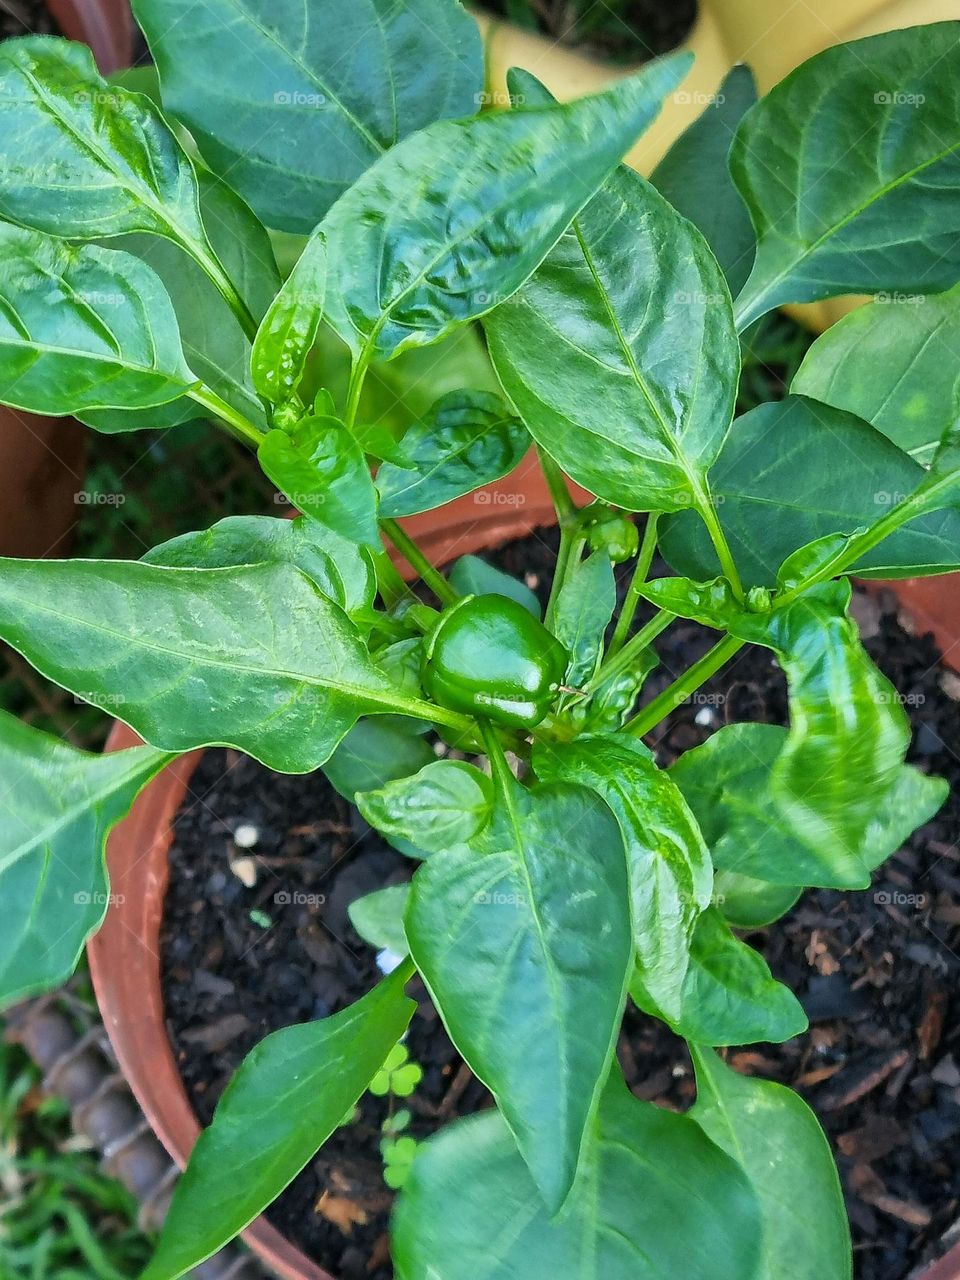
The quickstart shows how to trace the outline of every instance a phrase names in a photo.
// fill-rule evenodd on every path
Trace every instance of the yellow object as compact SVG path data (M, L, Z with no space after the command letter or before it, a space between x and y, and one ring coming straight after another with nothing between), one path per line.
M903 27L958 18L958 0L807 0L797 5L784 0L701 0L699 17L684 47L695 53L694 66L678 90L666 101L659 117L625 159L642 173L649 173L676 138L710 103L727 71L738 62L746 62L754 72L761 92L766 92L796 66L823 49L834 44ZM511 66L520 66L536 74L559 99L564 100L595 91L631 72L629 68L610 66L547 39L485 15L477 15L487 44L488 82L495 101L506 100L506 73ZM858 298L842 298L786 309L814 330L823 330L863 300Z

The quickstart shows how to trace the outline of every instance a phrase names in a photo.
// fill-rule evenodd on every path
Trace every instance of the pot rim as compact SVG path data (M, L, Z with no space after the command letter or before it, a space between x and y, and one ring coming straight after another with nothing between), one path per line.
M172 822L189 790L189 780L203 752L197 750L172 762L141 793L128 816L113 829L106 848L113 897L103 927L87 944L92 977L102 1016L122 1072L153 1130L175 1162L182 1168L200 1131L177 1065L166 1029L157 945L167 884L167 855L172 839ZM556 524L554 507L533 450L512 474L446 506L400 521L435 564L442 565L459 556L494 547ZM943 649L952 650L952 666L960 656L960 593L953 592L954 616L950 618L949 600L926 589L935 578L864 584L874 589L890 587L909 612L915 611ZM244 1241L284 1280L335 1280L260 1216L243 1233ZM959 1280L960 1247L956 1246L914 1280ZM105 749L118 750L141 741L126 724L115 723ZM392 553L394 561L408 580L416 574L402 558ZM574 487L579 500L591 496Z

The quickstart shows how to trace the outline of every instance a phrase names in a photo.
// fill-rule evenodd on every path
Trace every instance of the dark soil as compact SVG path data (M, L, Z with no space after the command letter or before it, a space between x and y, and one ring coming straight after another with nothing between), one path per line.
M956 1017L960 912L960 730L954 700L958 682L943 674L932 642L903 630L892 595L856 595L856 610L869 651L901 692L915 729L913 762L950 779L954 791L944 810L878 873L872 890L860 893L809 891L785 921L752 936L778 976L797 992L811 1018L811 1032L782 1046L760 1045L728 1053L736 1069L790 1083L816 1108L837 1155L853 1225L857 1280L903 1280L917 1263L937 1254L942 1236L960 1216L960 1026ZM262 1035L287 1024L326 1015L354 1000L378 980L373 951L354 934L346 915L347 904L362 894L410 875L411 862L387 848L321 777L279 777L234 752L209 751L194 777L191 803L178 818L162 947L169 1029L196 1112L206 1123L233 1070ZM386 1232L390 1195L382 1183L378 1143L385 1102L366 1096L355 1124L340 1130L268 1213L270 1220L341 1280L389 1280ZM657 747L665 764L724 723L744 719L784 723L787 709L783 677L767 651L749 648L675 713ZM488 1099L455 1052L423 990L407 1043L426 1075L412 1102L414 1136L424 1137L445 1121L487 1104ZM684 1108L692 1101L694 1086L684 1045L660 1024L630 1009L620 1044L620 1060L634 1093L665 1106ZM545 532L504 548L494 559L541 593L553 574L555 533ZM704 651L716 636L695 624L676 622L658 642L665 666L648 681L648 698ZM253 853L258 884L247 889L230 869L230 861ZM237 850L231 837L241 823L258 828L254 850Z

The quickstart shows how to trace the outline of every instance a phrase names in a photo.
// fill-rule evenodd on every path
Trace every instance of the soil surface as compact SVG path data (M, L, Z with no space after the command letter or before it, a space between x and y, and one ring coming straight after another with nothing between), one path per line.
M960 1216L960 1025L957 1018L960 928L960 724L955 703L960 679L942 672L931 640L909 634L897 620L894 596L858 593L854 604L868 649L902 694L914 727L913 762L952 781L952 795L944 809L877 873L872 890L860 892L809 891L782 922L750 936L779 978L799 994L811 1020L811 1031L783 1046L759 1045L727 1053L736 1069L791 1084L820 1115L838 1159L854 1233L857 1280L903 1280L917 1263L937 1254L941 1238ZM204 1123L241 1058L264 1034L287 1024L327 1015L358 998L379 978L374 952L351 930L346 905L364 893L410 876L414 865L382 842L321 776L282 777L233 752L209 751L194 777L191 802L177 821L162 954L169 1031L194 1105ZM267 1214L273 1223L340 1280L388 1280L387 1223L391 1195L383 1184L378 1143L387 1103L367 1095L353 1124L339 1131ZM767 650L749 648L672 716L657 746L665 764L730 720L786 721L786 692L782 675ZM422 988L407 1044L426 1076L410 1102L416 1138L490 1102L452 1047ZM636 1095L676 1109L690 1105L695 1087L685 1047L664 1026L630 1008L618 1051L628 1081ZM650 680L644 697L652 696L712 643L715 634L679 620L656 642L665 664ZM542 594L556 559L555 533L545 532L502 549L494 559ZM251 857L257 884L247 888L230 864ZM234 836L243 825L257 829L253 848L238 848Z

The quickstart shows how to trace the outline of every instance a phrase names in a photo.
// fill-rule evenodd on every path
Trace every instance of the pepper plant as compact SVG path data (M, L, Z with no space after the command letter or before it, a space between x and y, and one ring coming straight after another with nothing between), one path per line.
M255 0L134 0L160 79L105 83L86 49L52 37L7 41L0 57L0 400L25 411L79 417L101 433L169 427L203 414L248 446L300 516L238 516L152 549L138 561L0 561L0 637L77 697L109 703L146 745L92 757L3 717L0 984L9 1001L62 981L107 906L103 840L143 786L177 753L223 743L286 773L320 769L415 866L410 884L353 905L367 936L402 958L397 968L348 1009L268 1037L242 1065L191 1158L146 1280L174 1280L245 1227L308 1161L394 1054L415 1008L404 988L418 972L459 1051L497 1104L419 1145L394 1212L392 1256L401 1280L587 1277L844 1280L852 1263L837 1174L815 1117L787 1088L734 1074L717 1049L802 1035L804 1009L735 929L774 922L808 885L855 890L944 801L944 784L905 763L910 730L897 692L867 657L849 614L850 576L896 578L960 569L960 292L960 24L947 22L871 37L818 54L758 101L742 67L646 181L620 162L688 71L686 55L667 57L597 95L558 105L530 73L513 73L510 109L488 110L478 29L454 0L318 0L312 7ZM556 504L561 546L544 616L528 588L473 558L432 566L401 523L506 476L534 445ZM768 647L789 681L790 726L731 723L665 769L643 740L747 643ZM787 396L734 418L742 340L772 307L856 292L875 297L814 343ZM698 1100L686 1116L635 1099L613 1054L628 999L690 1043ZM652 699L642 694L660 634L680 617L716 630L717 644ZM429 595L411 596L381 539L412 564ZM565 475L597 497L578 508ZM656 606L650 622L634 625L641 599ZM614 563L629 581L618 611ZM674 573L651 577L658 550Z

